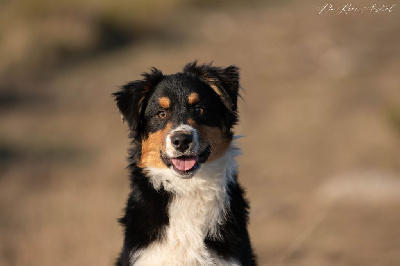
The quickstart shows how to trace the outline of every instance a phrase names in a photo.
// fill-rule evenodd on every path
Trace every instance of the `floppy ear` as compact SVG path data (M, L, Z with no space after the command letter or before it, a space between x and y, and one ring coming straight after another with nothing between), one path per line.
M226 107L231 111L236 112L237 110L237 99L239 95L239 76L238 67L232 65L226 68L214 67L211 63L207 64L197 65L197 61L187 64L184 68L184 73L190 74L198 77L209 85L220 97Z
M148 94L164 77L161 71L160 71L155 68L151 68L151 73L142 73L143 79L130 82L121 87L120 90L112 94L115 98L116 103L118 108L122 115L123 120L127 122L132 134L132 137L135 137L139 126L141 113L144 102Z

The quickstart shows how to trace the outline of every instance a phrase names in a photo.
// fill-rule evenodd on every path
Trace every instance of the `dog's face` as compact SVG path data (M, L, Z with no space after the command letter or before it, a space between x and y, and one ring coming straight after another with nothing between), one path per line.
M193 176L203 163L212 161L222 156L227 150L232 139L232 127L237 121L238 71L236 67L220 68L193 63L187 65L182 73L166 76L154 68L150 74L144 74L144 79L128 83L119 92L115 93L117 104L124 118L130 126L131 134L140 149L136 164L142 168L169 168L177 175L183 178L188 178Z

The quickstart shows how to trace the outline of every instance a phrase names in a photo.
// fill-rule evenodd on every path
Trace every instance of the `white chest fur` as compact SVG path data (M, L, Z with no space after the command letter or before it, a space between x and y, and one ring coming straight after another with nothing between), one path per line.
M233 176L236 171L236 163L234 158L240 151L232 146L223 157L217 160L203 165L198 173L192 179L182 179L178 177L169 169L148 169L151 183L152 181L154 188L158 189L162 186L174 195L168 207L169 221L163 240L153 243L148 247L132 255L131 262L135 265L233 265L239 265L236 261L232 260L228 261L218 257L217 255L207 249L204 244L204 239L208 236L212 238L220 238L218 230L218 224L224 223L226 211L229 209L229 200L227 186L230 182L235 182Z

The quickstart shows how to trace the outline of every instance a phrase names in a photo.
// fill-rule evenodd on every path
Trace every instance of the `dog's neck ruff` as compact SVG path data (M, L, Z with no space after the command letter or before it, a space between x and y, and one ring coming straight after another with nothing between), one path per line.
M206 249L204 242L205 238L222 239L217 227L225 222L226 214L230 207L229 204L228 183L236 182L235 175L237 171L237 164L235 158L241 151L232 143L226 153L221 157L209 163L204 163L196 174L191 179L183 179L173 173L171 169L146 168L147 173L150 182L156 190L164 189L173 195L168 207L169 225L165 228L164 236L160 242L153 243L145 249L138 252L131 257L131 262L135 262L135 265L175 265L174 261L178 265L235 265L235 261L225 261Z

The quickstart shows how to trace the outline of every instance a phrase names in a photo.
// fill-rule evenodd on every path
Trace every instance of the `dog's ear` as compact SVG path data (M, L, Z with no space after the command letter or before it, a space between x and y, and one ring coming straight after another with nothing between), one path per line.
M211 64L207 64L197 65L197 61L187 64L184 68L183 72L188 74L199 78L206 83L220 96L223 103L230 111L237 112L237 104L239 93L239 68L233 65L225 68L215 67Z
M114 97L118 108L122 115L123 121L127 122L131 132L132 137L135 137L137 132L140 121L140 117L142 112L143 105L148 94L164 77L161 71L160 71L155 68L151 68L151 73L142 73L143 79L130 82L121 87L120 90L112 94Z

